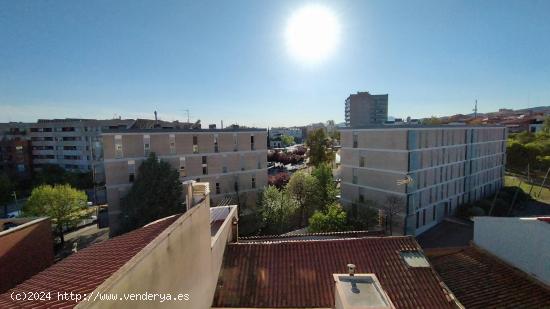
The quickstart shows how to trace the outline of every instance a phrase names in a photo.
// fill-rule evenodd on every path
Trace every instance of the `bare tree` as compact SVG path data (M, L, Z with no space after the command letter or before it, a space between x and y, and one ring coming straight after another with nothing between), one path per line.
M402 200L403 199L395 195L390 195L386 197L386 201L382 208L383 209L386 223L387 226L389 222L389 232L391 236L393 232L393 222L394 216L398 214L401 210Z

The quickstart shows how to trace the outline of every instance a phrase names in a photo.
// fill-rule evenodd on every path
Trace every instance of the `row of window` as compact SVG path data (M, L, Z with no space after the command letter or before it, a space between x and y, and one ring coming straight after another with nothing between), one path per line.
M52 137L31 137L31 141L59 141L57 142L66 141L82 141L82 137L80 136L66 136L62 137ZM88 141L90 140L90 137L85 137L85 140Z
M122 135L115 135L115 158L123 158L123 152ZM144 156L148 156L151 152L150 135L144 135L143 140ZM175 134L169 134L169 154L176 154L176 143ZM199 136L195 134L192 138L193 143L192 147L192 151L195 155L199 153ZM219 143L218 145L219 138L218 134L215 133L213 147L214 145L214 152L219 152ZM238 151L238 134L233 134L234 144L233 151ZM255 144L254 135L250 135L250 150L255 150Z
M64 156L59 155L58 157L57 155L57 159L72 160L82 160L83 156L73 155L62 155ZM56 159L56 156L51 154L44 154L40 155L32 155L33 159ZM86 160L90 160L90 156L86 156Z

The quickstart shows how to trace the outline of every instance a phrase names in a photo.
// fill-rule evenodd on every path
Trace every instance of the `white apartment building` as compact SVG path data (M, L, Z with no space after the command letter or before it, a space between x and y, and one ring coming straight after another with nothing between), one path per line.
M505 127L499 126L407 126L382 126L359 128L341 128L342 202L346 207L363 207L367 201L373 201L381 209L388 205L388 196L393 196L399 201L398 210L394 224L404 234L419 235L453 213L459 205L475 201L492 194L503 185L507 131Z
M126 195L139 171L139 165L153 152L162 160L166 161L179 171L181 181L194 180L200 182L209 183L213 206L227 201L238 205L244 213L256 205L259 192L267 185L267 131L263 129L238 128L218 129L159 129L130 129L105 131L102 135L104 150L107 198L109 206L109 224L112 230L117 230L120 212L120 200Z

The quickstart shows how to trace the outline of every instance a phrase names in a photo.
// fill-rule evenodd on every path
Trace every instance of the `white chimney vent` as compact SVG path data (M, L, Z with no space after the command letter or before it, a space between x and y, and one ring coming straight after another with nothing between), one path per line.
M335 309L393 309L395 308L387 294L382 287L375 274L355 274L355 265L351 264L348 265L349 274L333 274L335 282Z

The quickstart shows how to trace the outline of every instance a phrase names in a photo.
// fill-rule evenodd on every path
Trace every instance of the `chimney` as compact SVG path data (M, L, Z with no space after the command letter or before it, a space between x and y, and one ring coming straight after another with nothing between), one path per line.
M335 303L333 308L338 309L362 309L366 308L387 309L395 309L395 307L381 284L375 274L371 273L361 274L356 274L356 268L354 264L347 264L348 274L333 274L335 285L334 293Z

